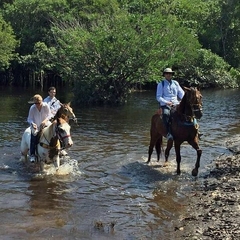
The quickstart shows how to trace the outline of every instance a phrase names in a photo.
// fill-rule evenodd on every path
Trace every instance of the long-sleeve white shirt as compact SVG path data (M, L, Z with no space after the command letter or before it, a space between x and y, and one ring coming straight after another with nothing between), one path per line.
M59 108L61 108L61 105L59 100L55 97L52 98L49 96L47 97L42 101L45 102L49 105L51 112L53 118L56 114Z
M180 101L183 97L185 93L177 81L173 80L169 81L165 79L163 79L164 83L160 82L159 82L157 86L156 97L157 100L160 104L162 106L166 105L168 102L172 102L173 105L175 105L179 104L179 99Z
M28 116L27 121L30 125L33 123L35 123L37 126L39 130L42 122L46 119L48 119L48 121L51 117L51 112L49 107L47 103L43 102L42 101L42 106L40 112L37 108L35 104L34 104L30 107ZM51 124L50 120L47 124L47 125Z

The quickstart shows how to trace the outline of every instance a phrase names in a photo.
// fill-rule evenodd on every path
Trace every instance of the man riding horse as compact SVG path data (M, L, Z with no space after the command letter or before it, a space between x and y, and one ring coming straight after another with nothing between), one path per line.
M51 113L51 120L52 122L52 118L53 120L57 112L61 107L62 104L60 102L56 97L56 88L54 86L50 86L52 87L49 87L48 92L49 95L45 98L44 98L43 102L46 102L48 105L50 109ZM68 154L67 153L65 150L62 150L60 154L64 156Z
M49 96L48 96L45 98L44 98L43 102L49 103L47 104L49 105L51 112L53 118L56 114L58 110L61 106L61 105L60 101L56 98L56 88L52 86L53 87L49 87L48 92Z
M174 72L171 68L165 68L163 72L164 79L159 83L158 83L157 87L156 98L159 103L160 107L162 110L162 115L164 126L166 127L167 133L167 138L168 140L172 140L173 138L169 124L170 118L171 108L179 104L180 100L182 99L184 95L184 91L181 87L177 81L172 79Z

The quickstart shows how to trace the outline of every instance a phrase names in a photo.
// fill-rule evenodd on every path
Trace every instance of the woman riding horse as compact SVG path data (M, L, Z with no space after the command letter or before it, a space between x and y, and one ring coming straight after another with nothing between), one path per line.
M57 118L52 124L42 130L39 134L39 142L38 140L36 155L37 155L41 170L43 170L44 163L49 163L53 162L55 165L57 171L60 164L60 154L61 146L60 141L64 148L68 148L72 146L73 142L71 138L70 130L70 126L67 121L61 118ZM30 147L30 143L31 131L30 127L28 127L23 134L21 144L21 148L22 160L27 160L27 154Z

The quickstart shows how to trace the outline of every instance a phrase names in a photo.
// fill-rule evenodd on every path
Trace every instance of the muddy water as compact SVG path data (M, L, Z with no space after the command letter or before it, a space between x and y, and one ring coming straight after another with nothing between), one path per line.
M196 180L190 175L196 159L196 153L189 145L183 144L181 149L182 157L182 176L175 176L176 167L173 149L170 157L170 166L166 168L161 167L162 161L156 164L156 155L154 151L151 165L146 165L149 137L150 118L157 108L157 104L154 98L155 92L134 93L126 105L121 107L108 107L84 108L75 106L74 110L78 118L79 125L72 124L71 130L74 146L68 151L69 157L67 165L62 167L62 174L37 175L20 162L19 146L22 133L27 125L25 121L29 106L27 102L33 92L26 91L19 89L0 89L0 195L1 217L0 230L1 239L139 239L171 239L174 230L172 222L184 212L188 203L187 194L202 182L204 173L209 170L209 165L213 159L222 154L227 153L225 142L233 135L240 132L239 116L239 90L203 91L204 113L203 117L199 122L203 135L201 145L203 151L199 176ZM65 95L59 91L60 101L69 101L69 95Z

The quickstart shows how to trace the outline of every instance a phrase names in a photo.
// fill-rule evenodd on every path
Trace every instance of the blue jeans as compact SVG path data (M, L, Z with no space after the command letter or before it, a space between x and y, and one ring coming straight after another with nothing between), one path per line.
M169 124L171 109L171 107L164 105L166 106L161 106L162 110L163 117L162 115L164 125L165 125L167 132L167 133L171 133L171 130Z
M32 134L31 133L30 147L30 155L35 155L35 151L37 142L37 136L35 136Z

